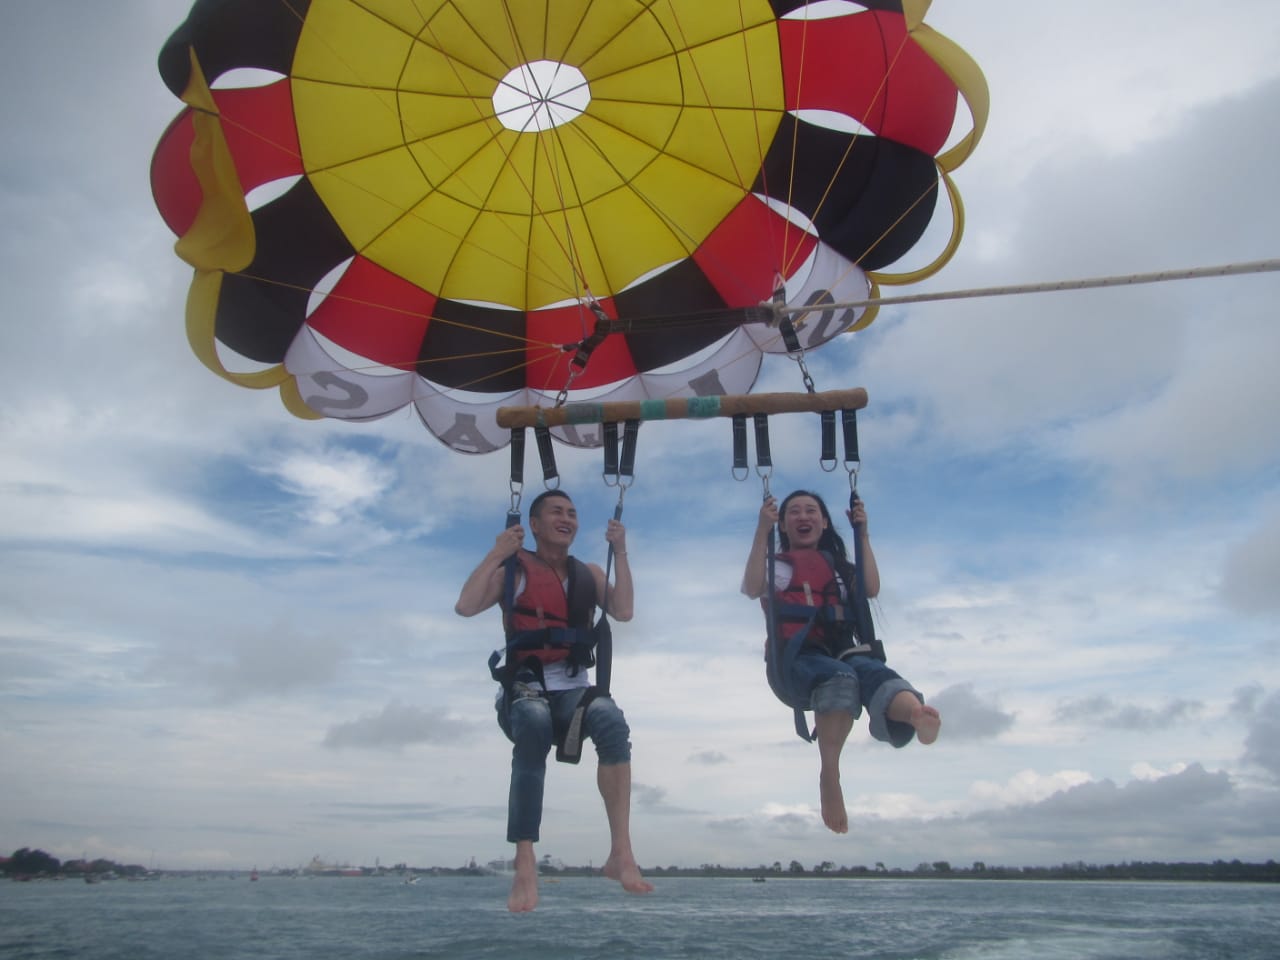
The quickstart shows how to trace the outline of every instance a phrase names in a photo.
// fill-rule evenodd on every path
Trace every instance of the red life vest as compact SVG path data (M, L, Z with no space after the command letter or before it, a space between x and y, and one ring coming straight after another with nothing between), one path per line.
M589 568L578 560L570 558L570 587L575 595L573 606L579 608L571 611L570 597L553 568L532 553L521 549L517 555L524 577L524 585L508 613L508 631L511 635L567 628L591 628L596 584ZM555 644L549 637L543 646L521 646L522 656L533 656L546 664L566 659L570 653L569 644Z
M776 560L791 565L792 575L785 589L774 589L773 601L777 622L777 642L785 644L809 622L808 611L793 608L824 608L813 621L804 643L827 647L831 638L826 634L831 621L845 621L848 615L847 585L837 578L834 568L827 555L815 549L802 549L778 553Z

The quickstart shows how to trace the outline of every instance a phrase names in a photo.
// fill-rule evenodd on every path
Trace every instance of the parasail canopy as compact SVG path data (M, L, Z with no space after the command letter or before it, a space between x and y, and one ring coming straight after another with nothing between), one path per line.
M431 432L457 451L488 452L507 442L494 417L497 408L576 398L623 401L747 393L767 352L785 352L775 307L814 306L796 320L806 350L871 321L871 313L828 305L866 298L876 284L916 281L943 266L959 242L963 215L950 173L971 153L986 121L986 89L979 70L962 51L922 22L928 2L716 0L199 0L160 52L161 77L187 105L161 137L152 162L153 193L182 258L196 268L187 307L188 334L198 358L223 377L249 387L278 387L288 408L301 416L373 419L412 405ZM926 268L893 273L936 215L940 187L949 194L950 240ZM554 432L579 446L599 443L595 428L567 424ZM974 122L968 134L948 147L961 98Z

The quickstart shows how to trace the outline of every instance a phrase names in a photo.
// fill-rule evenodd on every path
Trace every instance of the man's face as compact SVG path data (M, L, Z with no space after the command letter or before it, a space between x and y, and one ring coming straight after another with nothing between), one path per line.
M575 538L578 527L576 508L566 496L552 496L545 499L539 506L537 515L530 518L531 531L537 541L568 547Z

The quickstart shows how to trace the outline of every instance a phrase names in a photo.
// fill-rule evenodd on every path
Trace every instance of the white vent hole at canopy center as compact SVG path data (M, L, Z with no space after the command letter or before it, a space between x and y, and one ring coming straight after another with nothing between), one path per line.
M575 67L558 61L538 60L523 64L510 71L499 84L492 97L495 113L504 126L517 132L544 131L570 122L585 111L592 97L585 76Z

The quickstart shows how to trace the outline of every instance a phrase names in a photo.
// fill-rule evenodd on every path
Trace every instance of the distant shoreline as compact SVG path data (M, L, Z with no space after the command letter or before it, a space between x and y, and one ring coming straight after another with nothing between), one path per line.
M912 869L822 864L807 868L795 861L785 868L779 863L749 867L724 867L719 865L650 867L641 865L645 874L654 877L741 879L758 881L838 879L949 880L1019 880L1237 882L1280 883L1280 865L1274 860L1253 864L1235 860L1206 862L1135 862L1101 865L1079 863L1045 867L1004 867L976 863L968 867L954 867L946 861L925 862ZM83 880L90 883L105 880L146 880L166 878L223 879L293 878L306 879L385 877L413 878L431 876L499 876L503 871L478 867L413 867L406 865L348 868L341 871L296 869L151 869L96 860L89 870L79 861L38 872L23 872L11 861L0 864L0 870L12 880ZM543 863L539 869L544 878L599 876L600 870L591 866L553 866Z

